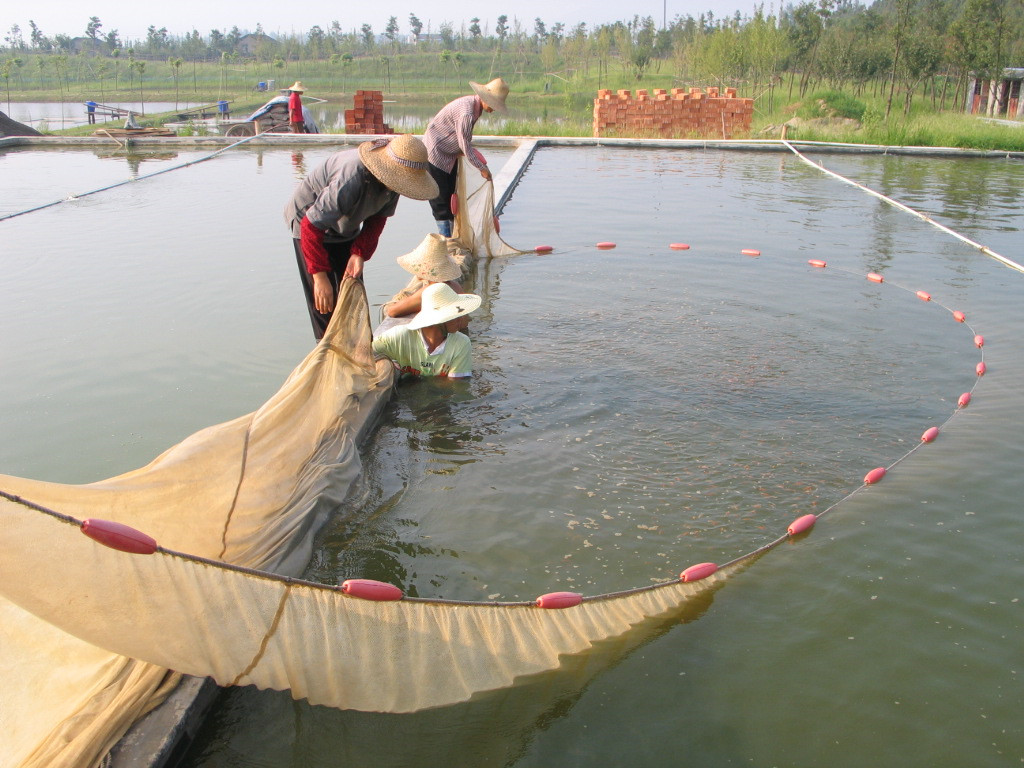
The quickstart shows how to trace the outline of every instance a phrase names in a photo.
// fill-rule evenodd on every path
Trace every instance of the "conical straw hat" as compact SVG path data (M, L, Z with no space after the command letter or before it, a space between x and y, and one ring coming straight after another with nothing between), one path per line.
M428 200L438 196L438 186L428 172L428 156L426 147L420 139L410 134L405 134L389 138L383 138L365 142L359 145L360 158L369 171L383 184L392 190L404 196L418 200Z
M509 88L503 79L499 77L484 85L471 81L469 84L479 98L487 105L496 111L501 112L506 112L507 110L505 102L509 91Z
M445 283L435 283L424 289L421 298L421 311L415 315L407 326L412 329L419 329L447 322L470 313L479 307L482 301L480 296L473 294L458 294L449 286Z
M445 282L462 278L462 270L448 252L446 238L436 233L429 233L413 252L397 257L397 262L404 269L426 282Z
M301 81L297 81L287 90L299 92L304 92L304 87Z

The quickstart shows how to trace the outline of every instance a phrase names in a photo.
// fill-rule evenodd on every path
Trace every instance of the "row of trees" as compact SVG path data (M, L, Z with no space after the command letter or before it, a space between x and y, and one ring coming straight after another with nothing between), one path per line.
M772 95L789 72L789 90L800 95L819 85L856 90L888 88L888 111L896 95L902 93L906 110L923 85L936 103L958 102L968 74L991 78L1007 66L1024 64L1024 4L1019 0L881 0L868 7L854 0L805 0L773 14L759 8L751 15L716 19L712 13L681 17L659 27L651 16L595 26L550 24L537 17L529 27L503 14L491 31L475 17L458 29L446 21L434 33L410 13L404 34L397 18L392 16L380 35L368 24L346 32L336 20L326 28L315 26L304 34L272 38L259 27L248 35L235 27L226 33L214 30L205 36L194 30L180 38L152 25L144 41L122 41L116 30L103 34L100 18L90 17L84 38L48 37L32 23L27 42L16 25L4 39L10 63L21 52L58 52L61 56L75 50L106 59L130 58L130 76L148 59L183 62L243 60L283 67L287 64L327 60L342 64L369 55L389 64L397 57L433 51L457 70L464 56L490 55L493 70L514 80L539 64L552 86L582 92L596 80L600 88L613 67L640 81L652 71L675 78L681 84L710 83L738 86L745 95Z

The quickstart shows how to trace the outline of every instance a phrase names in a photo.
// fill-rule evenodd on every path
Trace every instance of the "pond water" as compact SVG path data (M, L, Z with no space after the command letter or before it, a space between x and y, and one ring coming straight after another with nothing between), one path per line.
M2 102L5 113L14 120L42 131L63 129L87 124L86 108L84 102ZM138 115L160 113L175 110L181 110L204 105L183 100L179 102L109 102L95 96L93 100L108 107L133 111ZM110 117L98 110L97 123L111 122L117 125L124 124L125 117Z
M253 689L225 690L185 761L187 766L526 766L663 765L1000 766L1024 761L1021 542L1024 276L913 218L782 154L595 148L539 151L502 216L502 233L515 246L555 245L555 252L484 263L473 286L486 300L471 322L478 374L460 391L425 382L401 386L366 452L364 480L324 531L307 575L314 579L379 578L420 596L468 599L524 599L562 588L593 594L647 584L702 561L725 562L777 537L800 514L830 510L809 536L762 556L708 599L703 609L567 662L565 669L462 705L402 716L330 710ZM280 210L295 179L329 152L242 149L212 161L3 221L8 300L0 305L3 423L0 472L80 483L135 468L198 428L250 411L270 396L312 343ZM819 155L826 166L915 207L1020 263L1024 164L1009 161ZM144 160L25 150L3 154L5 212L27 208L203 154ZM426 205L403 201L367 271L367 292L377 305L406 282L393 257L410 250L432 226ZM905 456L933 424L943 426L939 439L908 454L880 484L852 494L867 471ZM957 413L957 397L974 388L974 401ZM494 166L508 153L486 152Z

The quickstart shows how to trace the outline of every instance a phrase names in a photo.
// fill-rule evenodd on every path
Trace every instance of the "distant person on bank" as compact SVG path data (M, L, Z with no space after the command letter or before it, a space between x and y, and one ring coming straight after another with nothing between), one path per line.
M417 200L428 200L437 195L437 186L429 175L426 148L419 139L410 134L364 142L356 148L336 152L315 168L299 183L285 207L284 218L292 232L294 248L315 338L322 339L334 309L340 280L346 278L362 279L364 262L373 255L387 218L394 214L400 195Z
M472 376L472 348L470 340L463 332L468 326L468 315L480 306L482 297L472 294L460 294L444 283L436 283L425 287L422 296L422 308L409 323L391 328L373 340L373 351L392 360L400 374L424 377L466 378Z
M429 123L423 138L428 150L431 174L438 185L439 192L430 202L439 233L451 238L454 216L451 207L451 197L457 188L458 158L463 155L479 171L485 180L491 180L491 174L482 155L472 147L472 138L475 125L484 112L506 112L506 100L509 90L503 78L496 78L485 85L469 82L475 95L464 96L454 100L441 109Z
M398 258L397 263L416 278L390 301L383 305L384 314L389 317L396 318L415 314L422 309L421 298L424 290L432 284L445 283L457 293L462 293L462 269L448 252L446 240L441 234L429 233L415 250Z
M289 88L290 93L288 103L289 122L292 133L306 133L301 97L304 92L304 87L301 81L298 81Z

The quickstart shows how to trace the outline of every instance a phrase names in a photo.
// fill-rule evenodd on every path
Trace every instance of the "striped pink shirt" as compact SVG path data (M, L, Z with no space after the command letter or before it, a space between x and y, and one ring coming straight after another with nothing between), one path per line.
M482 112L482 105L477 95L469 95L454 100L441 109L430 122L423 136L423 140L428 150L428 157L431 164L450 174L460 155L465 155L470 163L476 168L481 169L486 166L486 162L472 146L473 129Z

